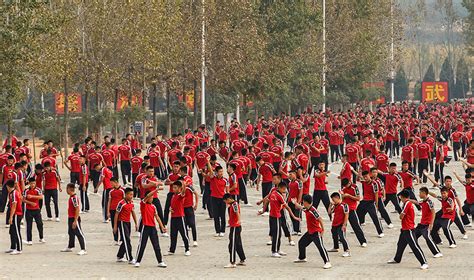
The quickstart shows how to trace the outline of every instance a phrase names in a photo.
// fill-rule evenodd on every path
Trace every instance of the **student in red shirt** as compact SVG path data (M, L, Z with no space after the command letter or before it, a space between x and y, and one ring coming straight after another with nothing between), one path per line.
M131 239L130 240L131 229L130 216L132 216L135 224L135 231L139 230L136 215L134 210L133 195L133 191L130 187L124 190L125 194L123 199L119 201L115 210L114 218L113 231L115 233L119 232L121 242L119 250L117 254L117 262L124 262L127 260L130 264L134 263L132 252ZM123 259L125 255L126 259Z
M72 250L75 246L75 237L77 237L80 245L81 250L76 254L81 255L87 255L86 247L86 243L84 235L82 230L80 214L80 203L78 198L75 192L75 185L69 182L66 189L68 196L69 194L68 205L68 229L69 241L68 246L60 252L72 252Z
M437 245L435 244L430 235L430 231L432 230L435 218L435 211L433 202L430 200L428 188L422 186L419 191L420 201L410 199L410 203L411 202L416 205L420 205L421 209L421 219L419 223L416 227L414 233L417 241L422 235L426 242L428 247L432 253L434 258L438 258L443 256L440 251Z
M341 242L343 246L344 252L341 257L350 257L351 255L349 249L348 243L345 237L346 233L347 224L349 216L349 206L342 202L341 195L337 192L331 193L331 199L332 201L330 209L330 213L335 214L333 215L332 226L331 231L334 244L334 248L327 251L330 252L339 252L339 242Z
M463 180L459 177L457 173L453 173L459 181L461 183L464 185L466 193L466 199L462 207L462 211L465 213L461 217L463 223L465 227L473 225L470 223L469 219L469 215L468 217L469 213L474 221L474 182L471 173L466 173L465 176L465 180Z
M428 264L423 252L420 247L415 236L415 213L413 204L409 200L409 195L408 191L404 190L400 192L400 197L403 203L403 209L400 214L401 224L402 227L397 245L397 250L394 258L388 261L389 264L400 263L402 259L403 253L407 245L409 245L416 258L417 258L421 265L420 269L424 270L428 269Z
M177 242L178 233L180 234L184 244L185 251L184 255L188 256L192 255L189 249L189 241L187 229L185 224L184 213L184 204L186 189L183 185L181 181L174 181L171 186L173 190L173 196L171 200L170 209L171 216L170 225L170 239L171 239L169 251L168 251L167 255L172 255L175 253Z
M193 247L198 247L197 238L197 232L196 223L195 212L198 206L199 196L197 192L193 187L193 181L191 177L187 175L186 167L180 167L180 177L179 179L182 183L185 190L185 194L183 206L184 206L184 217L186 228L191 229L193 240Z
M367 171L363 171L361 180L362 182L363 194L363 198L357 208L357 215L361 225L365 225L365 216L368 212L376 228L379 237L382 238L384 235L382 226L377 216L378 202L379 189L377 184L373 181L369 172Z
M367 247L367 242L363 232L356 212L358 204L360 200L360 196L359 191L357 185L351 183L349 179L345 178L341 180L342 189L340 191L342 199L342 202L349 206L349 213L348 220L362 248L363 247Z
M300 239L298 243L299 253L298 259L293 262L300 263L307 262L306 257L306 248L312 243L314 243L318 249L321 256L324 262L323 269L328 269L332 267L329 258L327 251L324 246L322 239L322 235L324 231L324 227L323 220L314 206L312 206L312 197L309 195L305 195L303 198L303 206L296 204L298 208L302 209L305 214L307 223L307 231Z
M77 147L73 149L73 151L68 157L65 162L65 165L68 170L70 170L70 182L79 185L80 169L80 165L79 161L80 156L79 151L79 147L78 149Z
M242 242L241 235L242 227L241 229L240 207L239 203L234 200L233 196L227 193L228 194L224 194L223 199L227 206L229 214L229 220L228 222L230 230L229 237L229 243L228 247L230 256L230 263L223 268L235 268L236 265L245 266L245 262L246 258L243 247ZM236 253L240 257L240 262L236 264Z
M418 173L423 183L427 183L427 178L424 174L423 172L424 170L428 170L429 166L429 161L431 158L431 151L430 146L426 143L426 139L427 139L424 135L421 139L422 143L421 143L417 146L418 158Z
M223 237L225 232L225 214L226 210L224 201L222 199L227 190L229 186L229 181L223 177L224 172L222 166L217 166L214 171L211 165L210 161L208 161L208 175L210 179L210 196L212 208L212 213L214 221L214 225L216 233L214 236L217 237Z
M107 223L109 222L109 218L107 216L107 208L109 197L109 192L111 191L112 187L111 183L111 179L113 175L112 171L106 167L103 166L99 163L94 166L94 169L100 174L99 181L97 187L93 190L96 194L100 185L103 185L102 200L102 207L103 219L104 217L103 223Z
M28 180L28 188L24 190L23 196L23 200L26 209L25 213L27 237L27 244L32 246L32 224L34 219L38 230L40 243L45 243L43 236L43 224L41 215L41 211L39 201L43 199L42 190L36 186L36 182L35 178L31 177Z
M276 172L271 164L264 161L262 157L258 156L257 155L256 160L258 167L258 176L256 184L256 189L258 192L258 187L261 182L262 192L262 198L267 196L269 194L272 187L272 177L273 173L277 173Z
M19 192L16 188L14 180L8 180L5 184L7 192L8 192L9 206L10 211L9 212L8 219L9 231L11 243L10 250L5 252L13 255L22 254L22 241L20 225L23 217L23 212L21 200L21 196Z
M110 180L112 187L112 188L109 193L109 196L107 206L107 219L111 220L111 224L113 230L114 229L115 221L115 214L118 203L124 198L125 194L125 192L118 182L118 178L114 177L113 176ZM117 232L113 232L114 240L115 245L118 246L120 245L118 241L118 234Z
M146 192L144 199L140 203L141 220L143 225L140 234L140 238L137 253L137 257L136 261L132 262L136 268L140 267L140 263L143 257L147 243L149 237L152 244L155 254L155 256L158 262L158 267L165 268L168 266L163 262L155 221L157 222L162 232L168 231L161 221L160 217L158 215L156 207L153 204L153 198L156 193L159 189L154 189L154 190Z
M80 166L79 183L79 187L81 203L81 212L89 212L90 208L89 200L88 196L89 176L89 170L86 163L86 157L82 154L79 159Z
M52 216L50 204L51 202L51 197L53 200L54 207L55 212L56 222L60 222L59 215L58 194L58 190L62 193L62 189L60 183L60 179L57 171L53 169L50 162L46 162L44 165L44 171L43 175L44 181L44 200L47 213L47 220L50 221L52 220Z
M315 170L314 175L314 182L313 202L313 206L317 209L322 200L323 204L328 212L329 213L330 200L329 197L327 189L327 177L330 173L330 171L325 171L325 164L324 162L320 162L317 169ZM329 215L328 213L329 217L331 217L330 213Z
M131 162L130 162L132 155L131 148L126 138L122 138L122 143L123 144L118 147L118 159L120 162L120 168L122 176L123 184L126 185L128 181L131 182Z
M441 196L437 196L437 195L431 192L429 194L434 197L438 199L441 203L442 209L441 208L442 213L440 217L436 217L434 223L433 227L431 231L431 237L436 244L441 244L442 242L438 232L441 227L445 235L449 242L449 248L456 248L457 246L454 237L450 228L451 225L454 221L456 216L456 204L454 200L449 197L449 191L447 187L443 186L440 190Z
M134 197L139 197L139 191L137 187L136 189L136 180L140 172L140 169L142 164L144 160L140 157L141 153L141 150L137 148L135 156L132 157L131 160L132 183L132 185L134 192Z

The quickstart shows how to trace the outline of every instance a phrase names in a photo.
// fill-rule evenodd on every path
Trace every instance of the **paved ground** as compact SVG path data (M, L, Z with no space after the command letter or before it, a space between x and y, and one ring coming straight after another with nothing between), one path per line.
M34 246L25 246L22 255L12 256L0 253L0 278L8 279L29 278L98 278L103 279L152 277L173 279L177 278L224 279L240 278L285 279L333 278L348 279L397 278L472 279L472 267L474 263L474 231L468 227L469 240L461 240L459 230L454 226L452 228L459 247L451 250L445 245L439 247L445 256L440 259L433 259L423 239L420 244L428 258L430 269L422 272L415 257L406 251L401 264L389 265L385 262L394 256L400 224L396 214L390 214L395 225L395 229L386 229L384 238L377 238L374 227L369 218L364 230L368 240L368 248L360 248L353 234L347 234L352 253L352 258L342 258L339 253L329 253L334 268L327 270L322 269L322 261L314 245L308 247L308 264L292 264L297 255L297 247L289 246L285 240L281 248L289 255L280 259L270 258L270 247L265 245L268 239L268 217L256 216L257 207L242 207L243 231L242 235L248 266L226 271L223 266L228 263L228 236L221 238L213 238L213 222L206 219L205 213L201 208L197 213L198 235L199 247L191 249L192 256L185 257L183 248L178 247L176 255L164 258L169 268L159 270L149 242L141 267L137 269L127 264L115 262L118 247L111 245L112 237L110 225L101 223L100 196L90 195L92 212L82 215L83 227L87 242L88 256L78 256L72 253L59 253L67 245L66 202L66 195L63 191L60 196L61 222L45 222L45 234L46 244L38 244L36 229L33 233ZM0 249L7 249L9 245L8 229L4 228L3 223L5 216L0 214ZM330 177L330 191L336 191L338 183L335 175ZM447 175L454 169L461 173L460 163L453 163L445 171ZM324 235L325 248L332 248L332 240L329 232ZM162 252L168 251L169 239L160 237ZM253 189L249 191L252 204L261 196ZM465 193L461 185L456 183L458 191L463 201ZM133 250L136 250L138 238L133 236L132 241ZM336 164L329 167L337 173L341 165ZM69 179L67 173L63 169L62 173L65 181ZM165 193L161 193L160 197L164 204ZM321 209L320 213L325 214L325 210ZM394 209L389 205L389 212ZM26 236L24 228L22 234Z

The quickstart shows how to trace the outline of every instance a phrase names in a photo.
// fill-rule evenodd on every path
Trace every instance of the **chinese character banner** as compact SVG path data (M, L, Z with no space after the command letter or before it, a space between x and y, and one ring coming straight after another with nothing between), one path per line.
M68 93L68 112L71 113L81 113L82 111L82 103L81 94L79 93ZM55 108L56 114L64 114L65 110L65 94L61 92L55 94Z
M425 102L432 102L443 103L448 102L449 95L449 91L448 82L423 82L422 85L422 101Z

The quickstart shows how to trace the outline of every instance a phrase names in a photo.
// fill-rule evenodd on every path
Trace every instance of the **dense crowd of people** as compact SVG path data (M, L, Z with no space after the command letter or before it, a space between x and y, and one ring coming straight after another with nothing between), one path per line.
M224 267L229 268L247 264L243 246L240 207L253 207L247 195L249 187L261 192L262 199L257 202L258 214L268 216L271 257L278 258L287 255L280 249L282 233L292 246L298 246L299 256L295 262L306 262L306 248L314 242L327 269L331 266L328 252L338 252L342 244L342 257L351 257L351 252L346 233L349 224L360 246L367 247L368 243L363 227L368 213L380 239L385 235L382 220L389 229L395 226L386 208L391 203L401 219L401 229L395 257L387 263L400 263L406 245L410 247L423 269L428 269L427 258L417 242L422 235L435 258L443 257L439 245L443 243L439 235L441 228L451 249L458 245L450 228L453 223L459 228L463 239L468 239L466 230L474 216L474 156L473 123L474 107L471 103L427 104L403 103L380 106L372 113L359 106L347 111L307 112L293 116L281 114L243 123L233 120L225 127L219 121L211 132L203 124L194 131L189 129L169 137L158 135L146 146L135 135L127 134L120 142L107 136L102 141L89 137L75 144L71 154L63 162L70 173L66 187L69 243L63 252L72 252L77 237L80 247L79 255L87 255L85 238L80 218L93 207L89 202L89 194L102 192L102 221L110 224L114 242L119 246L117 260L139 267L149 238L153 247L159 267L166 267L159 244L159 236L170 238L171 243L166 255L176 254L178 235L183 239L185 255L191 256L190 248L198 246L195 212L201 206L214 223L215 238L224 237L228 225L230 263ZM46 208L46 220L53 220L52 201L54 206L54 221L60 222L58 194L63 189L57 161L58 151L50 140L45 142L40 154L40 162L33 166L30 140L13 138L3 144L3 152L0 156L0 181L3 187L0 205L0 212L5 212L5 221L10 230L11 246L7 253L14 255L21 254L23 247L21 223L26 223L26 245L32 245L32 228L35 221L40 242L44 243L42 208ZM443 167L460 161L466 174L453 174L465 188L465 201L461 200L453 186L454 178ZM338 192L328 193L328 177L332 175L330 167L340 168ZM322 232L331 231L333 247L327 251L323 243ZM140 237L136 254L132 250L130 235L136 231ZM166 201L160 201L158 192L167 192ZM139 211L134 209L134 200L140 199ZM441 208L436 210L433 200L441 201ZM304 219L307 225L304 234L301 223ZM415 225L416 215L420 216L419 223ZM299 236L298 244L292 240ZM323 219L323 211L329 217Z

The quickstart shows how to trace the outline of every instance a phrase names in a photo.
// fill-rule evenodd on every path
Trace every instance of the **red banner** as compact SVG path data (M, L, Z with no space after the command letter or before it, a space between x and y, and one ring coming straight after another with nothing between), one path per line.
M422 101L425 102L432 102L443 103L448 102L449 92L448 82L423 82L422 85Z
M68 112L71 113L81 113L82 111L82 101L81 94L79 93L68 93ZM65 110L65 94L61 92L55 94L55 108L56 114L64 114Z
M185 92L186 100L185 104L186 106L189 110L193 110L194 108L194 90L190 90ZM183 102L183 94L178 94L178 100L179 102Z
M143 105L142 104L143 99L141 93L134 93L131 97L131 103L129 99L130 96L127 94L123 92L120 92L118 97L117 104L117 110L119 111L129 106Z
M385 97L381 96L383 97L380 97L372 102L374 103L372 104L385 104L386 100L385 101Z

